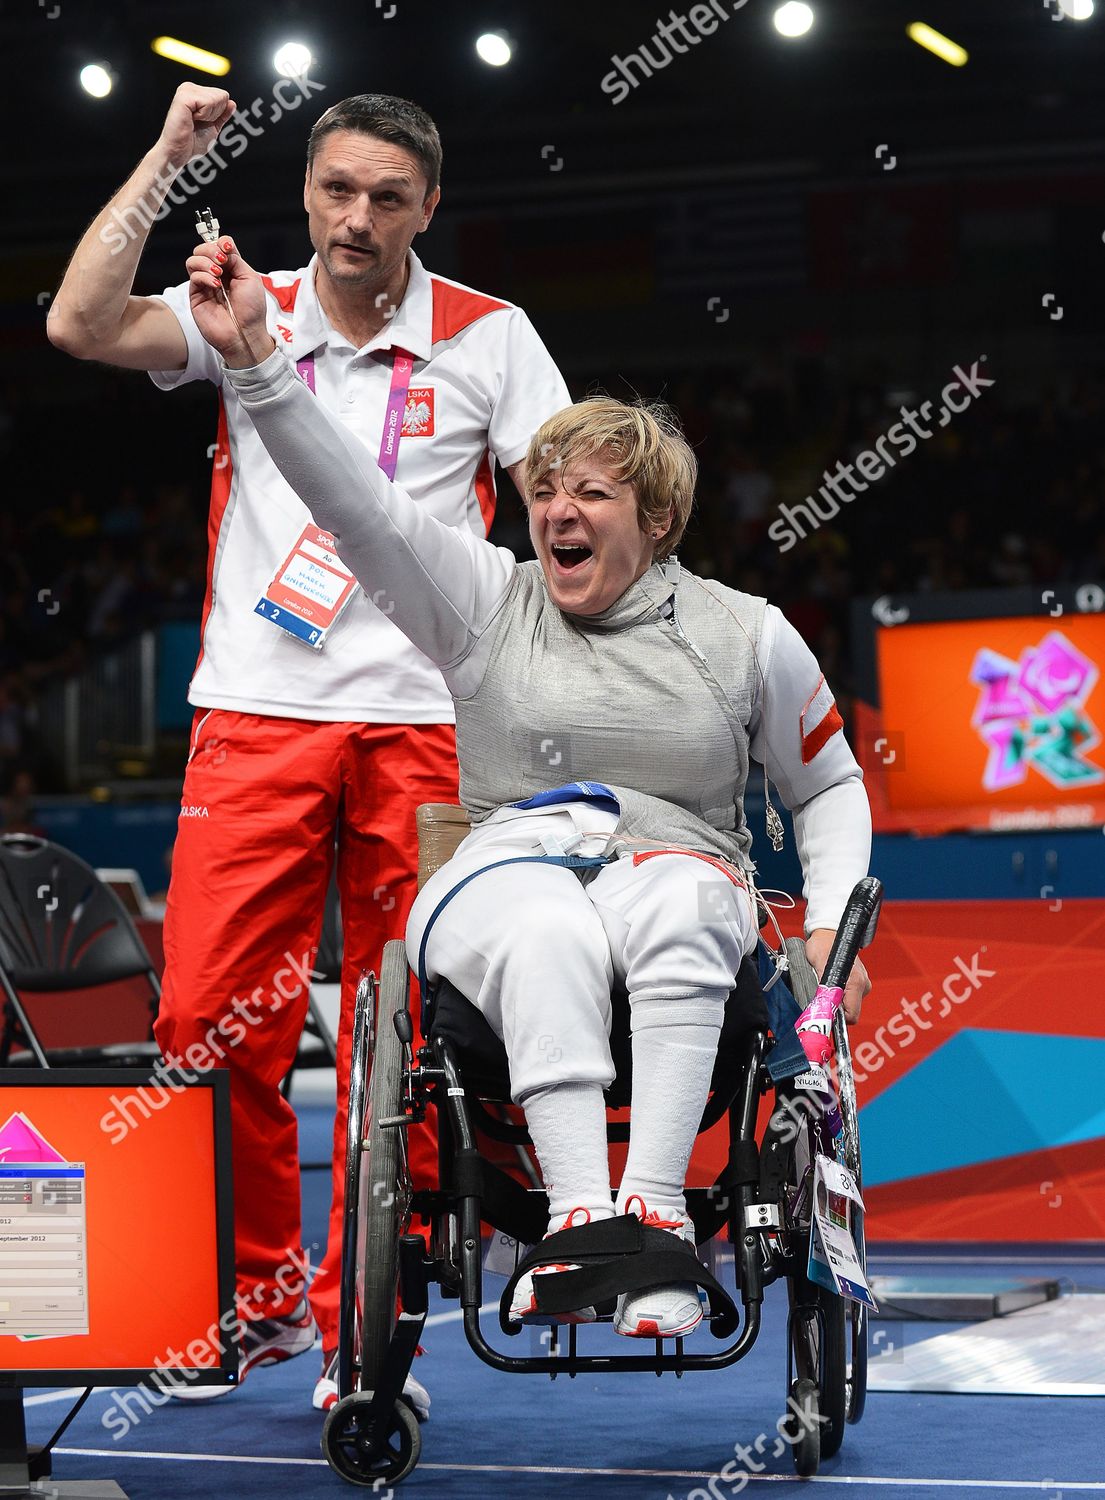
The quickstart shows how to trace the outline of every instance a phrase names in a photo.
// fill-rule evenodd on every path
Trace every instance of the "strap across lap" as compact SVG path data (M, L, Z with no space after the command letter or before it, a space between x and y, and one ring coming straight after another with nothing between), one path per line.
M622 1293L657 1287L689 1283L705 1288L709 1295L711 1320L716 1334L726 1336L738 1323L737 1307L728 1293L699 1261L693 1245L670 1232L642 1225L635 1215L625 1215L560 1230L534 1246L520 1262L508 1282L501 1302L500 1317L504 1330L516 1283L524 1273L546 1265L572 1263L580 1268L533 1279L537 1312L553 1316L610 1301Z

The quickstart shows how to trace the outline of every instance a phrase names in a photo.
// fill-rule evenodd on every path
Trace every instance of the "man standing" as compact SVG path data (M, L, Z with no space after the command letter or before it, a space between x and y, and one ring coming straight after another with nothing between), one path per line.
M417 804L457 799L452 704L438 673L389 621L390 601L364 597L267 455L190 313L187 282L150 298L130 294L149 225L182 167L209 150L236 110L226 91L187 83L178 88L158 142L82 237L52 306L47 330L53 343L77 357L148 371L163 390L206 378L219 390L219 422L211 489L208 578L198 662L188 697L196 707L165 924L166 973L157 1037L166 1056L183 1057L233 1008L240 1017L226 1060L232 1075L237 1264L243 1376L255 1365L299 1354L314 1342L314 1322L304 1294L296 1120L278 1088L296 1053L337 835L337 874L345 936L331 1221L326 1257L309 1291L325 1354L315 1405L329 1405L337 1393L325 1367L336 1349L345 1129L354 991L362 970L378 966L384 940L401 935L415 889ZM415 105L388 95L345 99L322 115L310 134L304 198L314 256L305 268L268 275L269 329L315 395L350 426L399 485L444 522L485 536L495 512L495 459L517 479L532 431L570 399L555 364L521 309L428 273L410 249L440 200L441 143L433 120ZM429 1132L412 1133L413 1171L431 1159Z

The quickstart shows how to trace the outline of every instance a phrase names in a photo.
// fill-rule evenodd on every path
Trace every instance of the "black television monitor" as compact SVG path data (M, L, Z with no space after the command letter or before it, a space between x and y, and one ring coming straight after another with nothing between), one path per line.
M0 1069L0 1488L16 1482L21 1461L34 1476L36 1460L26 1458L21 1391L24 1387L203 1384L233 1385L238 1379L228 1072L149 1075L134 1069L18 1069Z
M856 683L854 743L865 774L876 832L1082 828L1105 824L1105 588L1092 584L888 597L856 602L853 631Z

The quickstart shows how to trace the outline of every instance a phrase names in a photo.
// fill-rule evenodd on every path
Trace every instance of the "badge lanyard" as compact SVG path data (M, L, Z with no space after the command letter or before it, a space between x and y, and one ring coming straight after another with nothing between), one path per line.
M413 366L413 357L406 351L396 348L393 354L391 382L378 459L379 465L389 480L394 480L407 398ZM313 394L317 395L315 375L315 360L313 354L297 360L297 373Z
M309 647L321 652L330 631L356 592L356 579L336 556L334 536L311 524L305 528L255 608L255 612ZM391 382L377 462L389 481L394 479L414 358L402 349L393 352ZM313 394L317 396L314 355L309 355L297 361L296 372Z

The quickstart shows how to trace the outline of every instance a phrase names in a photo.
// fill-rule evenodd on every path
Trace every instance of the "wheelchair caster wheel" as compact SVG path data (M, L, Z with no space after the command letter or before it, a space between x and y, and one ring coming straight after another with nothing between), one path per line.
M378 1489L380 1484L398 1483L414 1469L421 1452L421 1436L417 1416L405 1401L396 1402L386 1433L369 1434L364 1418L373 1397L367 1393L355 1393L340 1401L330 1410L323 1427L321 1445L327 1461L333 1470L345 1480L361 1486Z
M780 1424L780 1432L791 1444L794 1464L797 1474L802 1477L814 1476L819 1466L821 1453L821 1418L818 1387L812 1379L804 1378L793 1382L791 1386L788 1417Z

